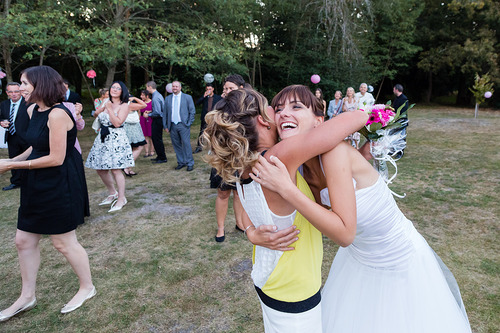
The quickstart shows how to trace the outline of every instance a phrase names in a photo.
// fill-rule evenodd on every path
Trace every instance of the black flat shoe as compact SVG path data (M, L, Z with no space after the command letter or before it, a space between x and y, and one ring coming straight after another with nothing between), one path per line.
M122 169L123 173L128 177L132 177L133 175L131 173L127 173L124 169Z
M2 188L3 191L7 191L21 187L19 186L21 185L11 184L7 186Z
M179 170L187 166L185 165L179 165L179 164L173 169L178 170Z
M215 241L219 243L224 242L225 238L225 233L224 235L220 237L216 236L215 237Z
M238 231L243 232L245 231L237 226L239 225L235 225L235 229Z

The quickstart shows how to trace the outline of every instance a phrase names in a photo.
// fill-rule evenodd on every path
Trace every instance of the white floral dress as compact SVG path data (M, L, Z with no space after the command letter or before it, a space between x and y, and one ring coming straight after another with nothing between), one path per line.
M88 168L99 170L122 169L135 166L135 165L129 140L123 127L113 128L109 118L109 114L103 112L98 115L101 126L101 130L98 134L87 158L85 166ZM109 134L102 140L101 136L103 131L103 126L107 126L109 130Z

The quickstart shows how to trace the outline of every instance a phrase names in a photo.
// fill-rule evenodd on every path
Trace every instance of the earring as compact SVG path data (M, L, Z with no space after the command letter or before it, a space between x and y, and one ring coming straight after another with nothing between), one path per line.
M269 126L268 125L267 130L270 130L272 128Z

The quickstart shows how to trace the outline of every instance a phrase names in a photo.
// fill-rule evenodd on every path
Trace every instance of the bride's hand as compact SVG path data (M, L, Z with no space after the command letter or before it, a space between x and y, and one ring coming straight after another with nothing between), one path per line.
M290 175L286 167L277 157L271 155L270 159L271 163L267 161L263 156L259 156L259 160L252 169L252 173L250 173L250 177L255 181L266 188L277 193L281 194L286 190L288 186L295 186L290 177Z

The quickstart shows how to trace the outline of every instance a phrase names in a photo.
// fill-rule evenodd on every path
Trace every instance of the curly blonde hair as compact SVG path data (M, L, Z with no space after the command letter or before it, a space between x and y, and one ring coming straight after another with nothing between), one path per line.
M261 115L266 121L272 122L266 112L268 105L266 98L255 90L246 88L232 91L222 100L216 104L215 109L207 114L205 118L207 126L202 135L202 145L209 148L209 154L203 159L217 170L217 174L220 175L224 182L231 184L239 181L239 176L249 167L253 166L257 160L259 155L257 148L259 140L256 124L257 120L257 116Z

